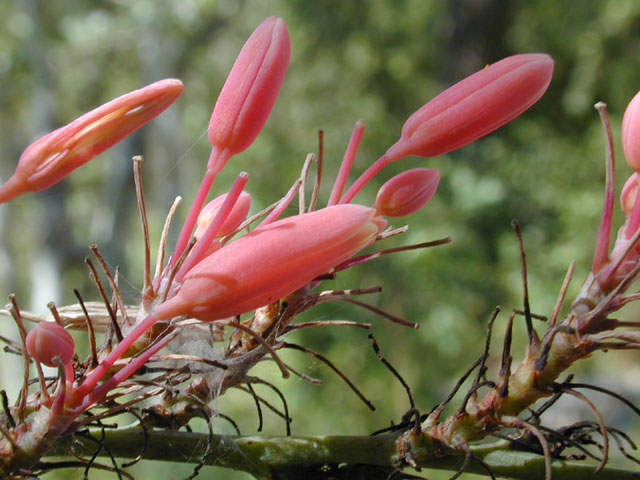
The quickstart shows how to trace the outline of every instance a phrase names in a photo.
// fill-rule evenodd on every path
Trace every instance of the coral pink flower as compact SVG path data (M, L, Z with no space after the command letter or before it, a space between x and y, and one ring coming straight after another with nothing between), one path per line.
M212 148L206 171L179 235L171 261L172 267L186 248L197 218L216 176L223 168L230 157L243 151L252 143L264 125L271 111L285 76L290 56L290 40L284 20L276 17L269 17L259 25L246 42L239 54L224 85L213 110L208 129L208 135Z
M5 202L23 193L44 190L66 177L70 172L92 159L148 122L171 105L184 89L181 81L174 79L165 79L119 97L83 115L71 123L52 132L41 138L28 147L20 157L17 168L13 176L0 187L0 203Z
M154 308L150 314L158 320L168 319L183 315L209 321L231 317L264 306L297 290L372 243L376 236L386 223L372 208L356 205L338 205L313 212L286 218L259 228L216 251L189 270L175 296Z
M640 92L638 92L628 105L623 117L622 128L622 144L625 157L628 164L636 171L640 171Z
M505 58L477 72L449 88L437 96L413 114L404 124L400 140L385 153L389 162L411 155L416 155L428 157L443 154L467 144L491 132L521 114L538 100L546 90L551 80L553 69L553 60L547 54L521 54Z
M384 184L378 192L374 206L378 213L385 216L396 217L408 215L417 211L423 206L432 198L436 191L440 180L440 175L438 169L416 168L402 173L393 177Z
M213 148L207 169L217 174L230 156L242 152L252 143L262 128L270 113L284 79L290 58L290 41L285 22L281 18L269 17L260 24L246 42L235 62L216 102L208 128L208 136Z
M434 98L409 117L403 126L400 139L366 170L340 199L340 203L349 203L363 186L389 163L411 155L429 157L443 154L463 146L489 133L515 118L531 106L544 94L551 80L554 62L547 54L521 54L505 58L481 70L452 86Z

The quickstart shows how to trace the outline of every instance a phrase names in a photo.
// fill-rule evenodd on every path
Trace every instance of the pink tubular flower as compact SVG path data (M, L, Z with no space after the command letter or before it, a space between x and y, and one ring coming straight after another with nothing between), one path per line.
M206 321L211 321L231 317L264 306L297 290L372 243L376 236L386 223L372 208L356 205L338 205L317 211L286 218L261 227L216 251L189 270L175 296L154 308L151 314L157 321L187 315Z
M544 94L551 80L554 62L547 54L521 54L505 58L477 72L452 86L434 98L409 117L403 126L400 139L366 170L340 199L340 203L349 203L361 188L388 164L410 155L429 157L443 154L463 146L491 132L515 118L531 106Z
M622 128L622 144L625 157L628 164L636 171L640 171L640 92L638 92L628 105L623 117Z
M385 216L396 217L408 215L417 211L423 206L432 198L436 191L440 180L440 175L438 169L416 168L402 173L393 177L384 184L378 192L374 207L378 213Z
M71 123L44 136L29 146L20 157L17 168L13 176L0 187L0 203L8 201L23 193L43 190L60 181L72 171L95 157L139 128L158 115L174 102L184 89L181 81L174 79L165 79L119 97L83 115Z
M402 130L401 139L388 149L386 155L389 162L411 155L417 155L427 157L443 154L463 146L493 131L519 115L536 102L546 90L550 82L553 70L553 60L547 54L521 54L505 58L479 71L454 85L437 96L413 114L405 123Z
M171 265L175 264L186 248L198 215L217 175L223 168L230 157L243 151L252 143L262 128L270 113L285 76L290 56L290 40L284 20L276 17L269 17L253 32L241 50L224 85L213 110L208 129L208 135L212 148L205 173L178 238L172 258Z
M230 156L244 151L254 140L262 128L270 113L284 79L290 58L290 41L285 22L281 18L269 17L254 31L245 44L236 60L217 100L208 126L208 136L213 148L207 168L214 173L218 173Z

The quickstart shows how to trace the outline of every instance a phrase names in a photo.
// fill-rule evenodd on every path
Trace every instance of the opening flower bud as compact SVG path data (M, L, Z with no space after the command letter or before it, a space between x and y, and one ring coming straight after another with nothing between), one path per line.
M387 161L391 162L410 155L429 157L443 154L463 146L493 131L519 115L536 102L546 90L550 82L553 70L553 60L547 54L520 54L506 58L486 67L449 88L437 96L409 117L402 129L401 138L386 153Z
M183 315L188 315L201 320L210 321L231 317L264 306L297 290L371 244L379 232L387 224L370 208L358 205L341 204L309 213L298 215L273 222L227 244L195 265L185 276L175 296L155 307L151 313L155 319L164 320Z
M176 79L165 79L119 97L83 115L72 122L44 136L29 146L21 155L14 175L0 187L0 203L5 202L23 193L38 191L48 188L64 178L75 169L84 164L138 129L158 115L174 102L183 90L183 83Z
M640 171L640 92L638 92L628 105L623 116L622 129L622 145L626 161L635 171Z
M214 173L219 173L230 156L241 152L250 146L264 125L271 111L285 76L290 57L290 39L284 20L276 17L270 17L262 22L247 40L235 62L216 102L208 128L208 136L213 148L207 167Z
M396 217L408 215L417 211L423 206L432 198L436 191L440 180L440 175L438 169L416 168L402 173L393 177L382 186L378 192L374 206L374 209L380 214L385 216Z
M73 339L69 333L61 326L56 323L50 322L41 322L28 332L26 339L26 345L28 353L36 360L47 366L53 367L58 366L55 361L56 357L65 365L69 364L73 357L75 346Z

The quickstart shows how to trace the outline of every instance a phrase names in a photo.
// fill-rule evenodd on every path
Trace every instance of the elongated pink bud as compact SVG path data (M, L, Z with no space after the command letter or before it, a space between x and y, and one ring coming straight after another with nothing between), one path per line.
M218 173L223 167L229 157L246 149L253 142L265 123L271 111L285 76L290 56L290 39L284 20L276 17L269 17L259 25L246 42L238 56L215 104L208 129L208 136L213 148L207 168L214 173Z
M184 315L208 321L231 317L264 306L297 290L372 243L380 230L386 223L372 208L356 205L337 205L313 212L286 218L261 227L218 250L192 268L186 275L176 295L153 309L151 315L160 321Z
M22 153L15 174L0 187L0 203L5 202L23 193L43 190L60 181L75 169L92 159L141 127L170 106L181 93L183 89L182 82L176 79L165 79L119 97L83 115L69 124L49 133L32 144Z
M396 217L408 215L418 210L428 202L436 192L440 179L440 175L438 169L416 168L402 173L393 177L384 184L378 192L374 206L374 209L380 214L385 216Z
M640 171L640 92L638 92L628 105L623 116L622 129L622 144L625 157L628 164L636 171Z
M28 332L26 340L26 346L29 353L34 359L45 365L53 367L57 366L55 360L56 356L61 361L63 365L67 365L72 359L74 353L75 345L71 335L61 326L56 323L50 322L41 322Z
M223 237L232 232L245 220L250 209L251 201L251 195L243 191L234 205L229 215L224 222L218 233L216 234L216 238ZM193 236L198 240L202 237L220 209L228 194L222 194L205 205L201 211L197 221L196 229Z
M429 157L443 154L463 146L493 131L519 115L536 102L545 92L550 82L553 70L553 60L547 54L521 54L505 58L479 71L454 85L437 96L413 114L403 126L401 137L386 153L387 161L391 162L410 155Z

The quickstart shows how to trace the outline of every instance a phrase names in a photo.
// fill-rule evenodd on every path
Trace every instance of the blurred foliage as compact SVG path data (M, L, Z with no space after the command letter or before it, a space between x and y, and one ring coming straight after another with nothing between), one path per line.
M121 265L126 299L135 303L141 281L142 249L129 158L142 152L152 234L156 242L168 207L177 193L191 201L210 151L205 133L214 100L236 55L249 33L265 16L278 15L286 19L293 42L290 70L271 118L253 147L229 164L215 187L220 193L239 170L249 170L255 211L279 198L298 175L305 153L317 150L317 129L325 130L325 200L354 122L361 117L369 123L355 166L354 178L394 142L406 117L445 87L505 55L527 52L550 52L556 62L554 79L545 97L523 116L487 138L448 155L428 160L413 158L389 167L376 179L378 186L395 172L425 164L443 170L439 193L427 208L409 218L410 234L385 241L385 248L453 235L453 245L393 255L341 274L334 284L337 289L383 284L384 292L369 300L396 315L421 323L418 331L392 325L366 311L343 305L328 305L311 310L306 319L353 319L371 321L383 352L413 388L418 406L426 410L443 398L455 379L480 353L486 322L496 304L509 311L521 304L520 262L510 219L517 218L522 224L527 251L532 310L549 315L569 260L577 260L574 294L588 270L599 219L604 177L602 134L593 104L601 99L609 104L616 141L624 107L640 87L640 3L634 0L577 0L571 4L549 0L381 0L376 2L331 0L180 0L92 1L0 0L0 179L9 177L22 150L36 138L115 96L167 76L183 79L186 91L175 105L154 122L50 190L26 196L0 208L0 292L16 292L23 307L42 312L47 302L74 303L72 288L79 288L86 298L97 298L83 264L89 243L97 243L112 266ZM364 434L397 420L409 406L403 389L376 359L364 333L343 328L299 332L291 339L323 353L341 366L379 409L372 413L326 368L294 351L286 356L298 368L327 382L324 387L277 379L270 363L261 369L285 390L294 418L294 434ZM637 354L615 353L616 377L607 376L608 386L622 393L630 389L637 399ZM239 420L244 433L251 433L257 423L250 398L220 398L220 409ZM598 357L584 374L603 377L610 366ZM12 363L3 357L2 385L16 393L10 382ZM373 183L356 200L370 205L377 189ZM266 431L281 434L285 427L272 418ZM618 181L620 187L630 171L621 160ZM2 335L14 335L11 325L2 325Z

